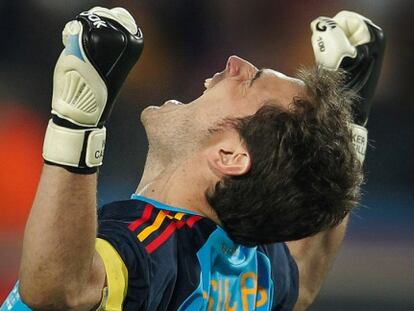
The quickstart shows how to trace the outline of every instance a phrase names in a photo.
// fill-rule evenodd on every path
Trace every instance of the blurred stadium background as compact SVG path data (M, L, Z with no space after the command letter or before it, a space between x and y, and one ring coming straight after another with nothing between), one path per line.
M353 215L343 247L329 277L311 310L414 310L414 249L413 245L414 193L414 125L413 78L414 39L413 30L414 6L411 0L337 0L333 1L209 0L142 1L40 0L12 1L0 0L0 7L0 210L0 303L4 300L17 277L24 223L29 211L42 165L41 148L44 131L49 115L54 64L62 48L60 35L65 23L77 13L96 5L112 7L123 6L131 11L144 31L146 46L139 64L134 69L123 90L108 126L109 133L105 162L99 177L99 203L126 198L134 191L144 164L147 143L139 118L140 111L149 104L159 104L172 97L188 102L202 93L204 79L223 69L228 56L235 54L250 60L259 67L270 67L292 75L300 64L309 65L313 63L309 25L311 20L319 15L332 16L342 9L354 10L369 17L385 30L388 42L383 70L372 114L368 125L372 146L369 151L366 162L367 181L362 206Z

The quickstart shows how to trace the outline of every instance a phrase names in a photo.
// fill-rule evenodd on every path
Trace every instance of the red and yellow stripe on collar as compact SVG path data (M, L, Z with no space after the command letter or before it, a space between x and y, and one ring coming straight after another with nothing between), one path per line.
M180 229L186 225L190 228L192 228L196 222L200 220L203 217L196 215L189 215L182 212L174 212L166 210L157 209L152 204L147 204L144 209L142 216L129 224L128 228L136 234L138 240L144 244L148 253L151 253L157 249L171 237L176 230Z

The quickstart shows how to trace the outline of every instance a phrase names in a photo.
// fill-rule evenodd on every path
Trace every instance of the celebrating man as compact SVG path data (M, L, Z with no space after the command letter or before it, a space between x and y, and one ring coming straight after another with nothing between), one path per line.
M140 115L149 140L149 150L143 176L130 200L115 202L96 210L96 171L102 163L106 135L105 124L124 80L141 53L143 42L142 33L127 10L96 7L82 14L66 25L63 34L64 49L55 68L51 119L46 132L43 153L45 163L25 233L19 285L4 306L11 309L24 306L18 297L30 308L46 310L214 310L304 310L314 299L342 241L349 213L358 202L367 137L365 128L372 96L378 79L383 51L382 31L369 20L355 13L343 11L333 18L318 18L311 25L313 33L312 41L318 68L300 71L296 79L270 69L260 69L235 55L229 58L224 70L205 81L206 91L188 105L172 100L159 107L149 106Z

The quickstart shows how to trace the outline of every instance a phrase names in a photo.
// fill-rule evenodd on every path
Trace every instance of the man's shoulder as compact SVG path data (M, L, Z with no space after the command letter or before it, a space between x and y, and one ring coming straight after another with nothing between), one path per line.
M273 244L258 246L258 251L264 253L270 262L272 279L275 284L275 288L279 289L275 298L275 306L282 308L285 305L291 305L293 306L298 297L299 283L299 273L297 265L290 253L289 249L285 243L275 243Z
M297 266L293 258L290 253L289 249L285 243L281 242L279 243L275 243L266 245L262 245L257 248L258 252L264 253L269 260L272 267L273 273L280 276L281 275L290 274L297 275Z
M98 224L98 237L107 241L112 245L123 260L128 271L129 287L125 305L135 310L143 307L140 303L150 303L147 309L152 310L154 305L162 305L170 303L171 296L179 302L187 297L183 294L190 293L194 290L194 284L199 284L200 270L197 253L206 242L211 234L218 227L215 223L204 217L181 211L168 210L156 206L150 203L132 199L130 200L114 202L103 206L99 211ZM141 297L149 297L147 302L140 301Z
M188 242L196 248L198 244L202 244L209 236L216 226L212 221L202 216L189 213L164 209L147 202L132 199L130 200L118 201L107 204L101 207L98 212L98 219L99 227L108 226L108 223L112 223L117 227L122 227L130 231L135 238L136 242L145 248L146 252L150 254L168 245L173 246L178 245L172 242L179 240L182 243Z
M105 204L98 209L98 220L124 220L132 218L141 216L145 208L146 203L141 201L128 199L130 200L115 201L110 203Z

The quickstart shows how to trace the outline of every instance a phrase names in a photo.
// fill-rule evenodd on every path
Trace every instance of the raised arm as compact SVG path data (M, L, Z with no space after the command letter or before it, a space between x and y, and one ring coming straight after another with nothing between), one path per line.
M33 309L63 310L87 310L99 305L105 283L105 267L95 248L97 221L96 201L97 169L102 163L106 133L104 125L110 114L113 105L123 83L129 72L140 56L143 44L143 38L132 17L126 10L119 8L109 10L104 8L96 7L77 16L75 20L68 23L63 32L63 42L65 47L55 67L52 107L52 118L49 122L45 137L43 152L45 163L24 236L23 253L20 269L20 294L24 302Z
M80 306L88 310L100 301L105 279L105 272L102 262L95 252L96 224L96 174L81 175L72 173L61 167L45 164L25 232L21 265L20 270L20 293L24 302L34 309L67 309Z
M350 127L357 157L363 164L367 143L367 130L365 129L373 97L380 73L385 46L384 35L380 28L364 17L356 13L347 11L341 11L334 18L320 17L311 22L312 36L312 44L317 64L328 70L336 70L340 68L349 73L345 82L345 87L353 89L360 97L360 101L352 107L354 123ZM295 259L299 269L299 297L294 311L305 310L314 300L318 293L326 276L332 265L343 239L348 221L349 215L336 227L306 239L287 243L291 253Z
M349 216L347 216L340 225L336 227L318 234L312 237L297 241L288 242L287 245L298 266L299 272L299 297L294 310L299 311L306 310L307 307L311 305L319 292L323 282L332 266L343 239L347 225Z

